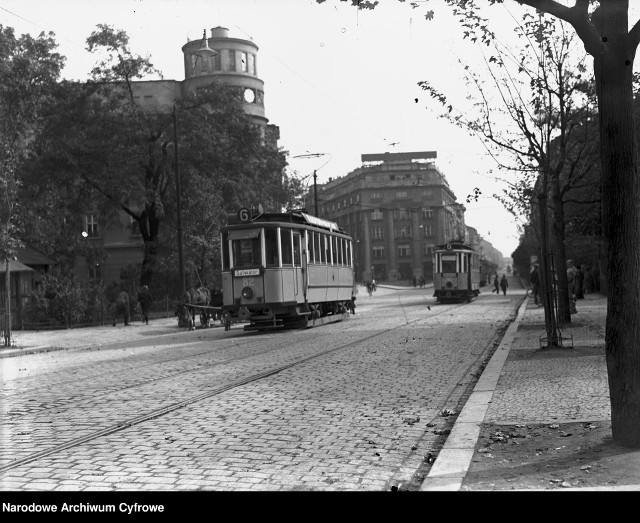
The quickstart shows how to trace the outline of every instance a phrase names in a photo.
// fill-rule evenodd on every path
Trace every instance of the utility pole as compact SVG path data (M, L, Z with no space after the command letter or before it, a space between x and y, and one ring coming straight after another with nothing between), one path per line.
M315 216L319 216L318 200L317 185L317 170L323 167L330 161L331 157L325 163L318 168L313 171L314 197L314 208ZM308 153L305 154L293 156L293 158L312 158L326 156L326 155L331 156L330 154L326 153Z
M315 216L319 216L318 202L317 185L317 172L314 168L313 178L314 182L314 202Z

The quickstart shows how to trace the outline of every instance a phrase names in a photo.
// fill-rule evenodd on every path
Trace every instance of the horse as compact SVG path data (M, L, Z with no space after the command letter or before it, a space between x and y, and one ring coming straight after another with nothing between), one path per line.
M114 307L114 311L113 326L116 326L118 316L121 315L124 317L124 325L127 326L129 325L130 317L130 309L129 294L125 291L121 291L116 299Z
M189 326L189 330L195 330L195 318L197 306L210 306L211 292L205 287L201 287L197 288L189 288L183 295L182 318ZM201 324L206 327L208 326L209 312L207 309L200 309L200 314Z

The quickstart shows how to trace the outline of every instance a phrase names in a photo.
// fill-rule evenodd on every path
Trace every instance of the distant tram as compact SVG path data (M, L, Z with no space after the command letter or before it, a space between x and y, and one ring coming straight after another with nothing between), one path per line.
M222 311L229 320L248 322L244 330L263 330L290 327L302 328L345 319L350 308L354 279L352 238L333 222L318 218L301 211L282 213L263 213L252 217L247 209L241 209L236 216L230 216L229 224L221 229L223 302Z
M438 246L433 255L434 281L434 296L437 302L469 301L480 294L480 262L479 255L470 247L459 242L451 242L446 244Z

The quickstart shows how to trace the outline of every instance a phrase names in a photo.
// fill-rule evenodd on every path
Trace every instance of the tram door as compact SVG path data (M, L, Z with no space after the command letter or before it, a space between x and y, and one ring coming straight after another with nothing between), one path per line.
M303 282L302 259L302 244L301 233L294 231L293 234L293 275L294 283L293 281L294 295L297 301L303 301Z

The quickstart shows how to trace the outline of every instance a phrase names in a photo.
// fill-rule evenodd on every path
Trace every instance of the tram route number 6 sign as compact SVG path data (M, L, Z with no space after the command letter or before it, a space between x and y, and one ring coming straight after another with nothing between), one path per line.
M240 221L244 223L249 222L251 218L250 210L244 207L240 209L239 209L237 213L237 216Z

